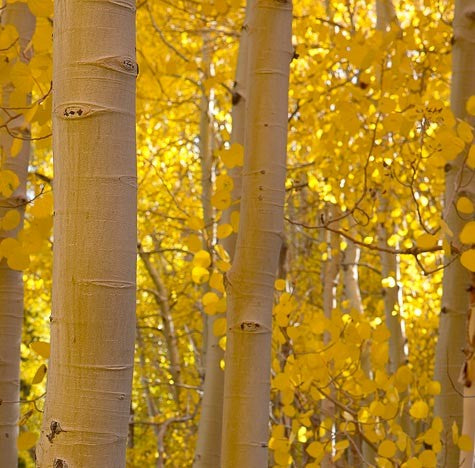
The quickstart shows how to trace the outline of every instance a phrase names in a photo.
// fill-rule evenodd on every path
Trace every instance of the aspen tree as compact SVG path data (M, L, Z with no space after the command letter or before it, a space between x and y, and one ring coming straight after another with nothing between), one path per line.
M0 262L0 466L6 468L17 467L18 463L17 454L17 445L20 390L20 348L22 332L23 312L23 288L22 271L11 268L5 257ZM8 197L0 197L0 219L8 213L19 213L18 224L10 229L0 229L0 241L9 237L16 237L23 224L23 220L26 197L26 186L28 171L28 164L30 157L30 142L26 139L21 146L19 153L13 157L4 143L11 143L10 137L0 143L3 148L3 158L0 169L6 171L12 171L18 179L18 184L14 192ZM27 62L31 55L25 49L30 41L35 28L35 18L25 3L16 2L6 4L2 17L2 24L8 24L15 27L19 36L20 60ZM10 130L24 137L29 137L29 127L25 125L23 117L18 117L9 126ZM9 84L3 90L3 105L8 106L9 96L15 84Z
M224 374L219 364L225 355L219 344L219 338L213 332L213 324L221 317L221 313L215 315L205 315L204 320L203 344L204 352L205 374L197 443L193 466L197 468L204 468L210 466L220 466L222 414L224 379ZM207 95L203 85L200 107L200 155L202 175L202 201L204 222L206 229L208 246L212 243L214 235L214 225L213 208L211 204L213 167L212 154L210 140L210 115L209 111L210 99ZM203 64L204 72L203 81L209 78L211 56L210 51L211 45L209 39L205 36L203 42Z
M267 465L268 423L269 418L272 311L275 279L283 233L283 209L285 188L288 96L289 65L293 54L291 42L292 2L288 1L257 0L250 12L248 72L248 99L246 103L245 152L242 180L242 193L239 230L233 265L226 278L226 288L228 296L227 335L224 398L222 464L223 468L260 468Z
M135 58L135 3L131 0L91 2L82 0L55 1L54 41L54 61L53 144L55 179L54 257L53 266L53 302L51 319L51 353L46 402L39 445L37 451L39 467L124 467L131 392L135 330L136 199L135 128L135 80L137 73Z
M436 349L435 377L441 384L441 393L435 399L435 415L442 418L444 425L444 444L439 456L439 465L444 466L459 466L459 449L452 441L451 428L454 420L461 429L463 408L462 387L458 379L463 360L463 355L460 350L465 346L467 319L470 303L470 291L472 284L470 272L460 263L459 259L455 259L444 269L442 304L439 328L439 337ZM471 0L456 0L455 5L455 16L453 26L454 40L452 62L451 107L456 118L467 119L466 105L468 98L475 94L475 82L473 78L475 71L475 50L473 46L475 39L475 2ZM464 163L466 154L462 153L455 159L446 163L445 208L444 218L453 233L452 242L459 246L459 235L466 221L457 210L456 200L464 193L473 198L475 192L473 172ZM447 254L446 263L454 259ZM470 118L469 123L474 125L474 119Z
M380 258L383 280L390 277L394 279L395 284L383 285L383 292L385 316L385 323L390 333L389 340L389 372L394 373L401 365L405 364L404 336L401 323L399 317L401 303L398 280L399 280L399 257L381 249L387 248L387 241L389 237L383 221L378 227L378 232L379 244L381 248L379 256ZM394 6L391 0L376 0L376 6L377 20L375 29L386 32L392 23L399 26L398 20ZM386 213L389 208L388 197L381 195L379 198L381 213Z
M221 367L221 361L224 357L224 352L219 345L219 338L213 332L213 323L223 314L217 314L210 317L207 327L208 335L207 339L206 366L201 413L198 431L198 438L193 468L205 468L211 466L221 466L221 441L223 410L224 373ZM244 144L245 108L246 99L247 59L248 55L247 38L247 14L242 28L233 91L232 124L231 143ZM241 196L241 168L237 166L229 170L233 181L232 200L238 200ZM234 233L223 240L223 246L232 261L237 237ZM229 223L231 219L231 213L236 210L233 204L223 212L222 219L224 223ZM250 3L247 4L246 13L250 8Z

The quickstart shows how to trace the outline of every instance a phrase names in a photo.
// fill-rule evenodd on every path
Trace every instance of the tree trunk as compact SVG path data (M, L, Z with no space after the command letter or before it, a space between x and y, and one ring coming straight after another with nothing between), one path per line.
M136 66L135 57L135 3L131 0L120 0L108 2L88 2L77 0L56 0L55 5L54 38L54 66L53 141L55 180L54 259L53 266L53 301L51 321L51 353L46 402L38 453L38 467L124 467L131 392L135 330L136 238L135 89Z
M452 443L451 430L452 424L455 420L460 429L462 425L463 399L461 395L464 387L457 381L464 358L460 350L464 347L467 326L466 317L469 310L471 279L470 272L461 265L460 261L457 259L444 270L442 308L440 316L439 337L436 349L435 366L435 377L441 384L441 393L435 399L435 415L441 417L444 423L445 443L439 455L439 465L444 466L459 466L459 449ZM457 0L455 4L454 35L452 66L451 105L454 116L463 119L467 117L465 107L468 98L475 94L475 82L473 78L475 71L474 25L475 21L475 2L471 0ZM454 235L452 241L459 246L459 235L463 226L466 222L456 209L456 202L461 188L472 197L475 192L473 172L464 165L465 154L463 153L446 165L445 213L444 218ZM446 263L453 259L447 254ZM468 122L473 125L473 118Z
M268 426L269 418L272 312L275 279L283 233L283 210L285 189L288 95L289 64L293 54L291 40L292 5L290 1L274 0L258 0L252 9L249 30L249 90L246 113L245 152L240 223L233 265L226 278L226 286L228 297L228 316L224 398L222 464L224 468L261 468L267 465Z
M208 321L206 329L207 333L206 367L196 452L193 467L200 468L217 467L221 466L221 444L223 409L224 373L221 367L221 361L224 357L224 352L219 345L219 338L213 332L213 324L222 314L207 316ZM247 14L241 35L233 97L231 143L244 144L245 104L246 75L247 61ZM234 185L232 196L233 201L241 197L241 171L238 166L230 170ZM222 244L232 260L234 253L236 241L236 236L234 233L223 240ZM224 223L229 223L234 206L232 205L223 212L222 219ZM210 198L205 199L203 194L203 207L206 203L210 204ZM205 218L207 212L204 208Z
M6 259L1 259L0 264L0 401L0 466L6 468L13 468L18 466L17 447L20 389L20 349L22 333L23 311L23 287L22 272L9 267ZM20 215L20 223L14 229L7 231L0 229L0 242L4 239L10 237L16 237L22 227L26 197L26 186L30 153L30 142L25 140L18 155L13 158L9 153L10 138L0 141L0 146L5 142L3 154L7 156L2 162L0 169L14 172L18 178L19 184L15 191L8 198L0 197L0 219L9 211L15 209ZM2 18L2 24L11 24L18 30L21 54L20 60L27 62L30 56L24 53L24 49L30 41L35 28L35 18L29 10L26 3L6 3ZM23 137L29 137L29 127L25 127L23 118L19 117L12 121L8 128L15 133L19 133ZM9 95L13 88L14 83L4 88L2 94L3 105L8 106Z

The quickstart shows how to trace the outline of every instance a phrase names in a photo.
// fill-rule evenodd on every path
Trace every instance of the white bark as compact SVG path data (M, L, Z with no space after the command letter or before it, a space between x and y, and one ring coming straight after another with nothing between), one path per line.
M219 338L213 334L213 323L224 314L218 314L208 317L207 334L206 367L196 452L193 467L198 468L217 467L221 466L221 444L223 409L224 374L220 364L224 357L224 352L219 345ZM247 57L247 15L241 34L233 97L231 143L236 143L244 145L245 105ZM229 171L235 185L232 192L232 199L237 201L241 196L241 168L235 167ZM236 241L236 234L233 233L222 241L222 245L233 260ZM232 211L240 209L232 205L222 213L222 223L229 223ZM209 197L206 202L203 196L203 205L210 202Z
M135 3L131 0L86 1L82 0L56 0L54 28L54 65L53 140L55 183L54 253L53 272L53 301L51 321L51 356L45 410L38 452L38 467L104 467L119 468L124 467L131 392L135 330L136 208L135 121Z
M440 315L439 336L436 350L435 377L441 384L441 392L435 401L435 414L443 419L447 443L439 455L439 463L445 466L459 466L459 449L452 443L451 432L452 421L456 421L459 429L462 425L463 399L461 395L463 387L457 380L464 359L460 350L465 346L466 319L469 308L469 290L471 286L470 272L457 259L445 269L443 281L442 311ZM452 63L451 108L457 118L466 118L465 106L468 98L475 94L475 50L474 46L475 38L475 0L457 0L455 5L454 32L454 41ZM463 154L446 165L445 220L454 234L453 242L458 243L458 236L465 222L457 212L455 204L460 185L473 198L475 192L473 172L463 165L465 155ZM446 257L447 263L452 258ZM474 124L473 117L469 123Z
M0 263L0 447L0 466L6 468L18 467L17 447L20 389L20 349L22 332L23 312L23 287L22 272L10 268L4 258ZM20 153L15 157L9 156L9 148L5 146L2 153L6 156L0 169L13 171L19 179L19 186L9 198L0 197L0 219L11 209L15 209L19 212L21 219L20 223L15 229L8 231L0 230L0 241L8 237L16 237L23 224L23 220L26 197L26 186L30 153L30 141L24 140ZM35 28L35 19L29 10L26 3L6 3L2 18L2 24L11 24L18 30L21 54L20 60L27 62L30 54L24 54L24 50L31 39ZM25 127L23 118L16 118L9 126L10 130L25 137L30 136L29 127ZM3 105L7 106L12 86L7 86L2 93ZM10 138L0 141L0 146L4 143L10 144Z
M222 467L227 468L259 468L267 466L268 423L269 419L271 336L274 285L283 231L283 209L285 189L288 95L289 64L293 54L291 40L292 5L290 1L258 0L252 8L249 27L248 96L246 115L245 150L240 224L233 266L226 278L228 298L228 324L225 377L222 452Z

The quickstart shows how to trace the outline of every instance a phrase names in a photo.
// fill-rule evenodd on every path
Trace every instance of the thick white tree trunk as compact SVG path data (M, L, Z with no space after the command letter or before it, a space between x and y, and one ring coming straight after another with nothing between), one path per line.
M463 400L462 396L463 386L457 381L464 359L461 349L465 346L467 319L470 302L470 289L472 285L470 272L457 259L445 269L443 281L442 311L440 315L439 336L436 350L435 377L441 384L441 392L435 401L435 415L441 417L444 423L445 438L446 442L439 456L439 465L444 466L459 466L459 449L452 443L451 428L453 421L457 422L458 428L462 427ZM455 2L454 39L452 66L451 106L456 118L466 118L465 106L469 97L475 94L475 47L475 0L458 0ZM447 164L446 169L445 211L444 217L454 235L453 242L459 246L459 234L466 221L457 211L456 204L460 188L472 198L475 193L475 179L472 171L463 165L465 153ZM475 124L473 118L469 122ZM445 261L451 261L449 256ZM474 415L467 415L470 419Z
M22 332L23 312L23 288L22 271L10 269L5 258L0 263L0 420L0 467L5 468L14 468L18 467L17 446L20 388L20 348ZM2 154L6 155L0 169L13 171L18 178L19 184L16 190L7 198L0 197L0 219L11 209L16 209L20 215L20 224L12 230L7 231L0 229L0 242L7 237L16 237L23 224L23 220L26 197L26 186L30 153L30 142L25 140L18 155L13 158L9 153L11 138L0 139L0 146L4 146ZM21 54L20 59L26 62L29 58L29 54L25 54L24 50L31 39L35 28L35 19L29 10L26 3L6 3L2 18L2 24L14 25L18 32ZM24 126L23 118L16 118L9 126L10 130L24 137L29 137L29 128ZM10 84L2 90L2 100L1 105L8 106L9 95L13 88Z
M227 338L224 397L222 464L223 468L261 468L267 465L268 426L269 416L272 311L275 279L283 233L283 211L285 188L288 98L289 65L293 54L291 40L292 2L283 0L257 0L250 13L248 73L248 98L246 106L245 155L244 161L240 224L233 266L226 278L226 287L228 295Z
M131 392L135 330L136 206L135 119L135 81L137 70L135 59L135 2L131 0L98 1L72 0L56 0L54 28L54 64L53 143L55 179L54 183L55 197L53 284L53 303L51 319L51 353L46 402L38 453L38 467L104 467L117 468L124 467Z

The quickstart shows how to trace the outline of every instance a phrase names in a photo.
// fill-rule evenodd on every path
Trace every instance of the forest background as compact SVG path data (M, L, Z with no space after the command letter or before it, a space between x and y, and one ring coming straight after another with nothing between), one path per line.
M314 1L300 0L293 7L291 45L281 66L290 68L287 121L287 164L282 240L274 279L270 395L269 467L358 466L407 467L472 466L475 413L470 406L474 324L469 323L475 300L475 256L473 119L475 103L474 1L457 1ZM128 413L127 466L188 467L220 466L224 353L226 346L227 279L240 226L241 169L245 162L246 111L253 84L245 63L254 8L267 2L249 2L247 10L240 0L187 1L145 0L137 3L136 62L128 69L137 78L136 111L138 182L137 317L132 399ZM35 448L39 441L49 357L53 241L52 93L53 1L30 0L23 2L6 1L1 9L0 50L0 84L3 88L0 115L0 256L0 392L16 392L15 368L21 355L20 400L0 395L0 428L14 426L19 438L14 445L0 436L0 466L8 466L7 451L19 456L19 466L34 467ZM21 350L7 339L22 324ZM250 410L239 417L252 426L254 415ZM22 311L10 314L11 296ZM51 437L68 431L51 427ZM271 101L273 89L262 89Z

